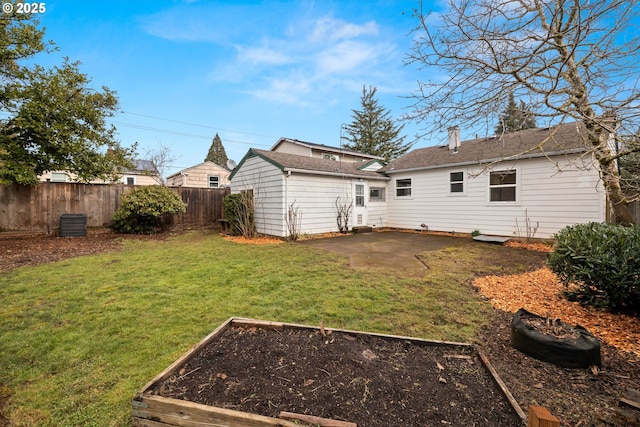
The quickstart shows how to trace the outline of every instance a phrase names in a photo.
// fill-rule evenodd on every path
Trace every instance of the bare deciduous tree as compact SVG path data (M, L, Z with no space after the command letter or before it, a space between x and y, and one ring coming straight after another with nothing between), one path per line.
M419 83L412 112L408 117L423 125L424 134L434 133L460 123L476 131L492 129L501 106L510 93L529 100L528 104L535 112L539 123L583 122L586 128L585 145L598 163L603 184L610 201L615 222L627 225L634 222L628 208L629 200L621 189L617 159L636 149L624 144L625 135L634 134L640 119L639 97L640 41L637 30L639 15L638 0L452 0L446 13L432 13L416 10L419 21L414 34L414 44L407 61L426 70L439 69L445 74L433 75L433 80ZM612 149L614 137L618 150Z
M154 150L152 149L146 151L145 154L146 160L150 160L155 166L158 172L160 180L162 185L166 185L166 177L165 175L169 167L176 161L176 157L172 155L170 147L160 142L158 148Z

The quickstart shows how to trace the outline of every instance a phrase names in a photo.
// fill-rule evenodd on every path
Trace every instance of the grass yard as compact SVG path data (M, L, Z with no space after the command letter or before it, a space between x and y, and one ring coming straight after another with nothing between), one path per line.
M510 263L510 269L490 267L516 249L484 245L447 249L420 255L429 267L422 278L391 270L350 269L347 257L290 243L275 245L244 245L226 241L217 234L195 232L160 241L127 241L123 249L112 253L74 258L58 262L0 272L0 395L9 396L4 412L11 426L125 426L130 424L132 396L147 382L226 319L233 316L317 325L323 319L326 326L458 341L473 341L492 308L467 284L477 274L515 273L531 269L539 259Z

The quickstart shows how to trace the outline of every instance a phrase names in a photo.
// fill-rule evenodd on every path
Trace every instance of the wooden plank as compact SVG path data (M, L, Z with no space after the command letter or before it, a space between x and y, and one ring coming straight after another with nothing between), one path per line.
M205 405L187 401L157 396L147 395L138 397L142 402L148 405L144 412L141 410L137 411L136 423L140 424L150 420L160 423L159 426L194 427L298 427L301 425L285 420Z
M342 421L318 417L309 415L293 413L284 411L279 413L279 418L283 419L298 420L308 423L322 427L357 427L356 423Z
M640 402L635 401L624 397L622 397L621 399L620 397L620 402L628 406L630 406L640 410Z
M413 344L420 345L433 345L453 347L462 347L475 348L473 344L464 342L459 342L436 340L431 340L413 337L378 333L373 332L359 331L344 329L323 327L326 332L337 332L357 336L377 337L389 340L398 340L407 341ZM320 332L320 326L314 326L290 323L284 323L268 321L264 321L245 318L233 318L232 321L233 326L252 327L260 327L263 325L268 328L284 330L288 328L293 329L302 329Z
M623 395L625 398L636 401L636 402L640 402L640 391L630 388L626 388L626 389Z
M527 418L524 412L521 408L516 400L510 392L489 361L483 353L478 350L478 354L484 366L489 372L492 377L501 390L503 394L507 399L510 403L512 407L523 421Z
M546 408L537 406L529 406L529 415L528 420L527 427L560 427L559 419L551 414Z
M142 394L148 391L155 383L167 378L173 374L197 352L202 348L221 335L226 329L230 327L233 318L230 318L224 322L217 328L173 363L144 386L139 393Z

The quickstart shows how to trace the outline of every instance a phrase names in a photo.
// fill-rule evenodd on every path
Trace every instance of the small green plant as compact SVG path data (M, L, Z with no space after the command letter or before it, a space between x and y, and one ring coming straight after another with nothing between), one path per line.
M481 232L477 229L476 229L471 232L471 236L474 237L481 235Z
M153 186L141 186L121 195L120 200L120 206L115 213L113 217L113 227L117 232L131 234L152 234L157 232L161 226L161 220L163 215L183 213L186 211L186 205L179 196L169 188L164 186L155 185Z
M574 282L578 287L567 292L569 298L585 304L608 309L615 312L629 312L637 315L640 304L640 226L625 227L616 225L593 222L566 227L555 235L556 243L555 251L548 255L548 265L559 277L565 287Z

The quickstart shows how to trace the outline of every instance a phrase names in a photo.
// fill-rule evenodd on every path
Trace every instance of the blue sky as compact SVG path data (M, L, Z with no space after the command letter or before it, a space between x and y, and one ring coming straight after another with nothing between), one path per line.
M363 86L376 86L379 103L399 118L412 103L407 97L417 86L416 81L430 78L415 67L403 65L411 44L411 30L417 23L412 11L419 5L415 0L345 1L259 1L167 0L109 1L47 0L45 12L37 17L46 29L46 38L55 42L60 51L36 61L44 65L59 64L62 55L81 62L80 70L90 76L94 87L106 86L118 93L122 113L110 120L117 128L121 143L126 146L138 141L139 158L163 145L169 147L176 160L168 172L172 173L203 161L216 131L220 136L229 158L239 161L251 147L269 149L281 136L335 146L339 145L341 124L352 122L352 109L359 109ZM418 131L415 124L407 122L403 133L410 139ZM420 141L416 147L443 143L446 136L443 132L441 141Z

